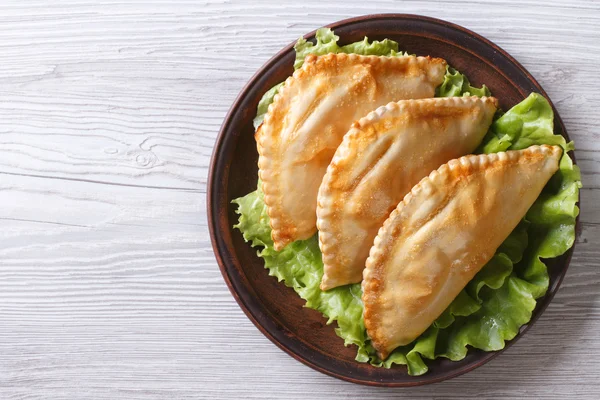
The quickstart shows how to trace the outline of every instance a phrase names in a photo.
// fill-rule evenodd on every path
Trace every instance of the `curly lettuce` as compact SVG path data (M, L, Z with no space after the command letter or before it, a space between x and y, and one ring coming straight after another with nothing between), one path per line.
M535 92L494 121L478 150L483 153L522 149L535 144L552 144L561 146L564 150L559 169L544 189L523 220L497 250L495 255L481 270L426 332L409 345L398 348L384 361L378 358L364 327L361 284L348 285L324 292L319 289L323 266L316 236L307 240L294 242L278 253L274 249L270 234L269 219L260 189L233 201L237 206L238 224L234 226L253 247L258 247L258 256L263 258L269 274L293 289L306 301L306 307L318 310L328 319L327 323L337 322L336 334L344 340L345 345L356 345L358 349L355 360L389 368L394 364L406 364L410 375L420 375L426 373L428 369L424 359L443 357L456 361L465 358L469 346L486 351L500 350L518 334L520 327L530 321L537 299L545 295L550 280L544 260L562 255L573 245L575 237L575 220L579 211L576 205L581 187L579 170L567 153L575 148L561 136L553 134L553 111L546 99ZM327 29L318 30L316 44L300 39L296 45L297 56L295 66L299 67L305 55L344 51L364 54L391 55L399 54L397 43L388 40L371 42L367 39L347 46L337 46L338 37ZM444 81L436 91L436 96L489 95L489 89L472 87L465 76L449 67ZM275 87L264 96L259 107L257 118L263 115L279 87Z
M370 42L366 36L362 41L352 43L344 46L338 46L339 37L333 33L333 31L327 28L322 28L316 31L315 37L316 43L309 42L302 38L298 39L294 47L296 54L294 65L294 69L300 68L304 62L307 55L323 55L331 53L341 53L367 55L388 56L405 55L406 53L398 51L398 43L388 39L381 41L374 41Z

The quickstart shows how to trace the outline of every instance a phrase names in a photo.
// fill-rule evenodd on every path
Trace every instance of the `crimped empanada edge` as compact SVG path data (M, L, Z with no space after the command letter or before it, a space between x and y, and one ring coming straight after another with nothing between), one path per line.
M537 155L552 156L558 156L559 161L563 149L554 145L534 145L522 150L513 150L505 152L464 156L450 161L431 173L420 181L404 198L392 212L379 231L375 239L363 272L362 292L362 299L364 306L363 317L367 333L371 340L381 359L386 359L393 350L380 334L374 317L377 313L378 295L382 291L383 283L379 277L385 259L385 249L380 248L383 238L398 229L397 218L411 202L417 200L422 193L426 195L432 188L432 183L438 183L441 179L456 181L464 175L471 175L477 171L487 168L490 164L516 162L521 159L531 158Z

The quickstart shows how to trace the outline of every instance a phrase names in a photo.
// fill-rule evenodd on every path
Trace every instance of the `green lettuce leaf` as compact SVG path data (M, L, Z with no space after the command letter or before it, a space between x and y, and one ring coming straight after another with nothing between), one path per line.
M534 144L557 144L565 150L560 162L560 167L522 221L508 237L490 260L426 332L409 345L398 348L384 362L378 358L366 332L362 316L361 288L359 284L349 285L324 292L319 289L323 266L316 236L307 240L294 242L280 252L274 251L270 233L269 219L260 189L236 200L239 223L234 227L241 231L245 240L258 249L258 256L263 258L269 273L296 291L306 302L306 307L320 311L327 319L327 324L337 321L336 333L343 339L345 344L358 346L356 360L388 368L395 364L406 364L410 375L420 375L428 371L424 359L443 357L456 361L465 358L469 346L487 351L503 349L506 341L515 337L522 325L530 321L537 299L546 293L549 281L547 269L542 259L557 257L573 246L575 219L579 211L576 205L581 185L579 171L566 152L574 149L573 143L566 143L563 137L553 134L553 111L546 99L534 93L495 120L478 151L486 153L525 148ZM449 67L445 81L436 92L437 96L489 95L489 91L484 85L481 89L473 88L466 77ZM342 51L337 45L338 38L329 30L322 30L314 44L299 40L297 45L298 59L303 60L305 55ZM397 52L397 46L385 41L370 43L366 40L345 47L350 51ZM264 98L263 111L267 107L277 89L273 89L269 99Z
M304 62L307 55L323 55L331 53L351 53L363 55L391 56L402 55L406 53L398 53L398 43L388 39L381 41L375 41L369 42L367 36L361 41L342 46L337 45L339 38L330 28L321 28L316 31L315 38L315 44L302 38L299 39L294 47L296 54L294 69L300 68Z
M257 109L257 114L253 121L253 125L256 130L263 121L264 117L268 110L269 105L273 102L275 96L278 92L281 87L285 83L281 82L273 87L264 94L258 104Z
M484 85L480 88L472 87L468 78L453 68L449 66L446 69L446 75L444 76L444 80L441 85L436 88L435 93L435 97L444 97L467 96L490 96L490 90Z
M436 89L436 97L445 97L468 96L490 96L490 90L484 85L480 88L473 87L466 76L460 73L452 67L448 66L446 72L443 83Z
M270 275L284 282L286 286L291 287L307 302L305 306L320 311L328 318L327 324L337 321L336 333L344 339L345 345L356 344L359 348L361 361L369 361L368 355L364 348L367 341L367 337L362 316L363 308L361 298L362 292L359 284L336 288L325 292L320 290L319 286L323 273L323 266L321 254L316 236L309 239L292 243L280 252L274 250L270 232L269 219L263 199L263 194L259 184L257 190L243 197L233 200L238 205L239 223L233 227L241 231L245 240L255 247L259 247L258 256L263 258Z

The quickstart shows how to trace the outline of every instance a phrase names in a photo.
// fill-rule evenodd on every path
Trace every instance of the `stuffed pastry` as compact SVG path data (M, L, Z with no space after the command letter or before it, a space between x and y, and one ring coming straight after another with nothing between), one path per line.
M410 343L428 328L473 277L491 258L499 246L517 225L537 198L545 185L558 168L562 151L560 147L544 145L521 150L485 155L471 155L450 161L422 180L410 191L391 214L378 233L366 264L363 283L364 320L367 332L380 356L383 360L397 347Z
M259 174L272 230L272 237L275 249L280 250L290 242L311 237L316 231L316 215L317 193L323 177L335 151L353 122L378 107L400 99L423 98L433 97L436 87L442 83L447 62L439 58L404 56L398 57L364 56L343 53L307 57L303 66L287 79L270 106L263 122L256 132L257 147L259 154Z
M497 107L497 99L488 97L452 97L415 100L404 100L381 107L355 123L344 137L329 166L321 184L317 200L317 225L319 233L319 244L323 255L324 273L320 289L325 290L347 284L361 282L365 263L377 232L385 220L410 189L429 173L447 161L473 152L482 140L490 125Z

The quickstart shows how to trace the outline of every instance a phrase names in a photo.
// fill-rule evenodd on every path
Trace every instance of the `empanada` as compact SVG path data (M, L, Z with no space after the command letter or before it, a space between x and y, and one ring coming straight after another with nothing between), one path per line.
M499 246L522 219L552 175L557 171L562 151L559 146L531 146L524 150L484 155L471 155L450 161L419 182L406 196L385 222L377 236L366 263L363 284L364 322L373 345L384 360L394 348L411 342L427 329L482 267L490 260Z
M319 244L323 255L324 275L321 284L322 290L361 281L365 263L377 232L385 220L410 189L435 168L452 159L473 152L479 144L488 130L497 107L497 99L488 97L452 97L415 100L404 100L381 107L355 123L344 137L329 166L319 190L317 201L317 225L319 233Z
M316 214L317 192L328 165L335 151L353 122L379 106L402 99L432 97L437 86L442 83L447 62L439 58L405 56L397 57L363 56L352 54L329 54L321 57L308 56L302 68L288 78L270 106L263 123L256 132L257 147L259 154L259 174L270 221L275 249L280 250L290 242L311 237L316 231Z

